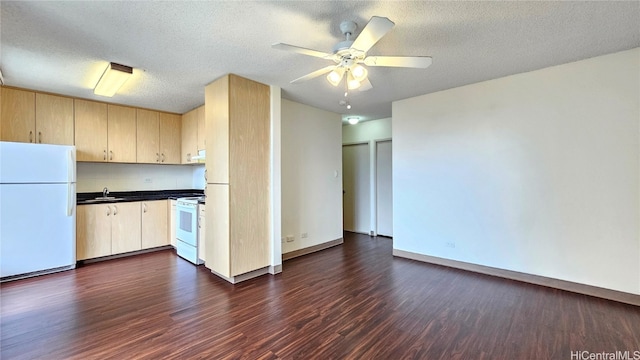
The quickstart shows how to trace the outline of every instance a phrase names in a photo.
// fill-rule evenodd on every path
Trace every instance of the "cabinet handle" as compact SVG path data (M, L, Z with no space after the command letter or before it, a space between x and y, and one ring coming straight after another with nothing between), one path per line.
M106 162L107 158L107 151L105 150L103 150L104 154L103 156L103 160L105 160Z
M41 136L42 138L42 136L41 132L38 132L38 143L42 143Z
M159 153L156 153L156 162L159 162L160 160L160 158Z
M143 203L143 212L146 213L147 212L147 208L146 203Z
M113 151L109 151L110 157L109 161L110 160L113 160Z
M201 217L198 217L198 227L200 230L201 226Z
M186 157L186 161L189 162L191 162L191 154L189 153L187 153Z
M107 216L110 216L111 214L111 210L110 206L107 206Z
M114 209L113 214L114 216L117 215L117 206L114 205Z
M161 162L165 162L165 155L163 154L161 155L162 159Z
M33 141L33 131L30 131L29 134L29 142L32 143Z

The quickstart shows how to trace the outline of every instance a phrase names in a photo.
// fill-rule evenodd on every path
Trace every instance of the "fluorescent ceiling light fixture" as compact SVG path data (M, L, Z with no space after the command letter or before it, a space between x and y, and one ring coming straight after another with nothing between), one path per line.
M132 69L131 67L111 62L94 88L94 94L102 96L111 97L115 95L115 94L120 88L132 75Z
M358 124L359 120L359 117L350 117L348 118L347 119L348 123L352 125Z

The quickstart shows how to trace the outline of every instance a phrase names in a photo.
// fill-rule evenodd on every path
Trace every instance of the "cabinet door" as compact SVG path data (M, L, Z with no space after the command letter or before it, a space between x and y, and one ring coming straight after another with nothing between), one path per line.
M78 99L74 99L75 129L75 141L77 156L77 161L88 161L103 162L107 161L107 120L107 105L103 103Z
M196 109L197 127L197 150L205 150L206 143L205 138L206 140L205 121L205 106L202 106Z
M207 181L210 183L229 184L229 125L230 121L229 104L230 94L229 83L230 75L226 75L221 78L207 85L205 89L206 137L207 148L206 161ZM243 106L249 106L248 103Z
M161 200L159 201L150 201L142 202L142 216L142 248L144 249L162 246L169 245L167 233L168 229L167 218L167 200Z
M2 87L2 91L1 124L2 141L25 142L32 142L36 141L35 130L35 92L6 88Z
M130 202L128 203L121 203L109 204L113 211L111 234L112 253L116 254L139 250L141 249L141 217L140 202Z
M112 209L106 204L98 205L83 205L77 206L76 225L76 256L77 260L82 260L111 255L111 231Z
M137 109L137 163L160 163L159 142L159 122L158 113L159 112L141 109Z
M191 157L197 155L197 109L195 109L186 113L182 116L182 124L181 131L182 129L181 159L181 163L185 164L192 163Z
M113 105L108 105L108 161L114 162L136 163L136 109L129 107Z
M180 164L181 152L181 118L179 115L164 113L160 113L159 116L160 152L160 157L161 163L172 164Z
M72 98L65 97L46 94L36 93L36 130L34 139L39 143L66 145L74 145L74 107Z
M205 243L205 266L213 271L226 277L230 277L238 274L232 274L231 269L230 235L229 228L230 224L229 207L229 185L223 184L208 184L206 204L209 209L205 217L206 231L204 239L200 238L200 244Z

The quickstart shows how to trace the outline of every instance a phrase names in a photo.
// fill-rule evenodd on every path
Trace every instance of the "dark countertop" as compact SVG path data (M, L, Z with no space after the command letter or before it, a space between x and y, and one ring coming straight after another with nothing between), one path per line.
M77 205L113 203L125 202L146 201L173 199L184 197L204 196L203 190L193 189L185 189L181 190L166 190L142 191L109 192L109 197L117 198L118 200L94 202L90 200L97 198L102 197L102 192L77 193Z

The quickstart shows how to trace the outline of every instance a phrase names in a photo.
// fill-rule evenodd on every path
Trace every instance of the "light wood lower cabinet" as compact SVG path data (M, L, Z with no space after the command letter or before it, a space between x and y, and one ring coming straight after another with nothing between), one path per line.
M141 215L139 202L124 203L84 205L77 206L76 231L76 254L77 260L82 260L132 251L141 250Z
M159 200L157 201L146 201L141 203L142 219L142 248L147 249L162 246L169 245L167 233L167 200Z
M112 229L111 244L112 254L116 254L139 250L141 250L141 225L140 202L130 202L128 203L116 203L112 205L114 213L112 219Z
M106 204L98 205L83 205L77 206L76 227L76 256L77 260L82 260L110 255L112 254L111 249L111 228L112 210L110 206Z

